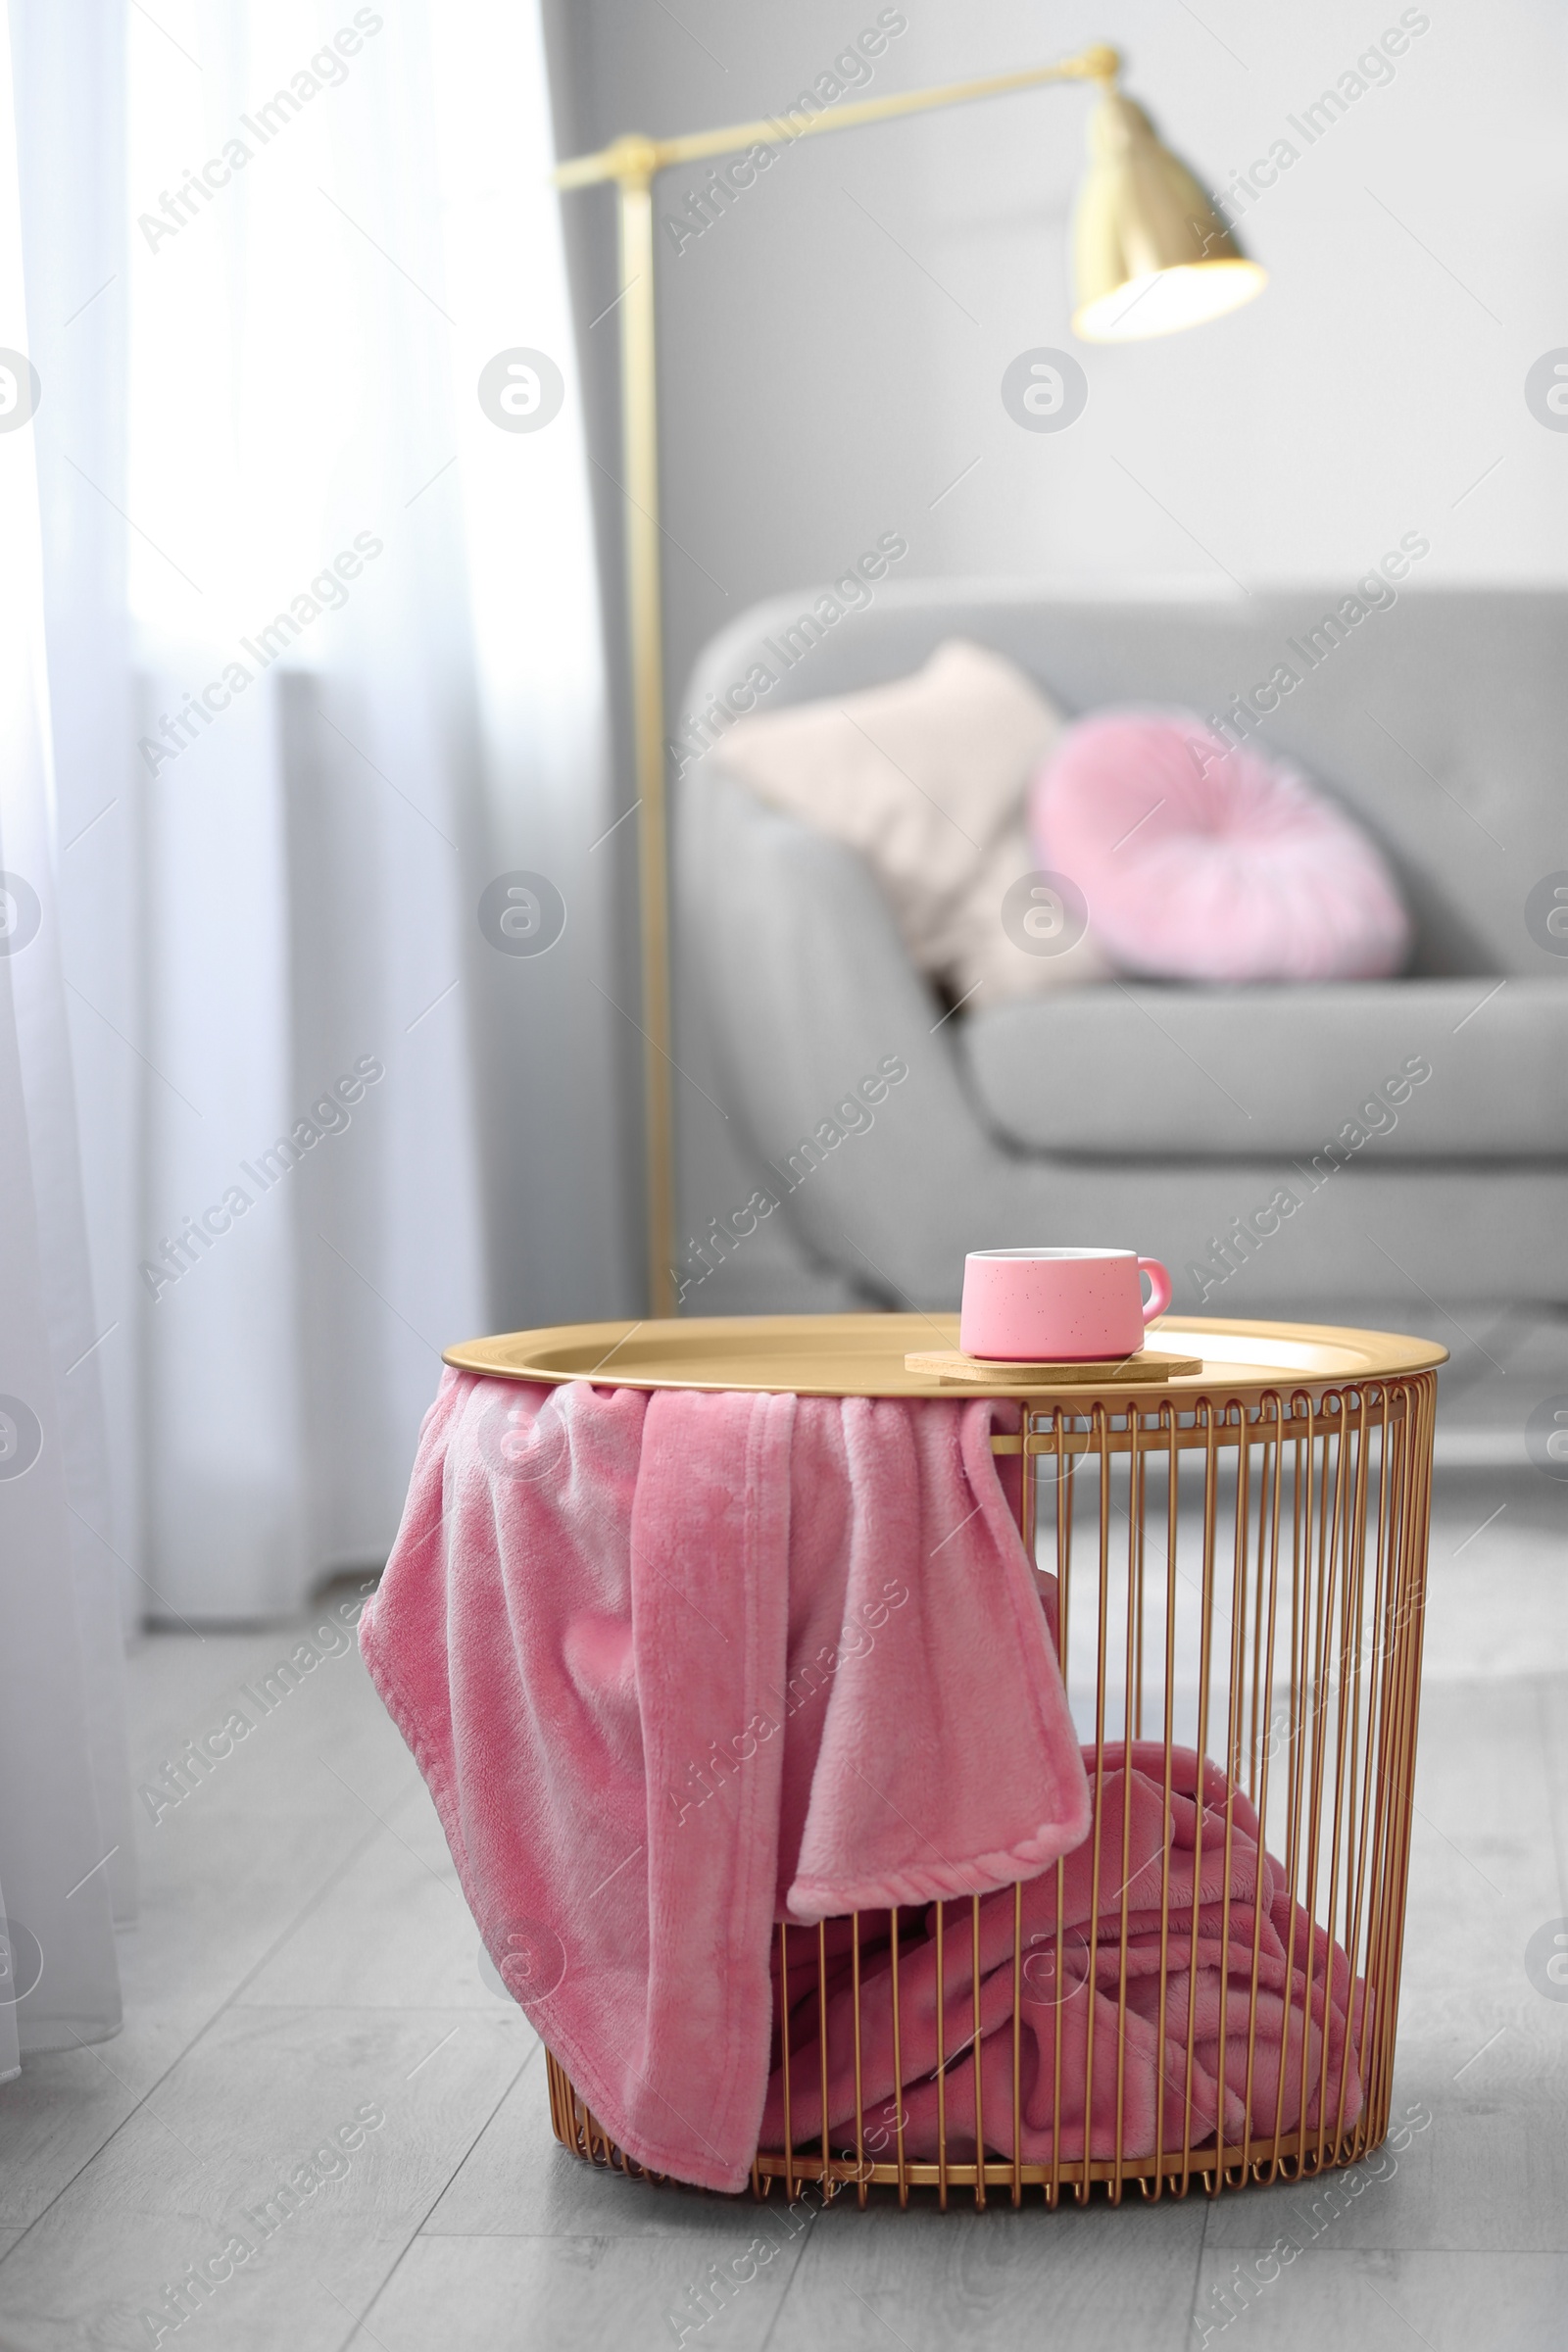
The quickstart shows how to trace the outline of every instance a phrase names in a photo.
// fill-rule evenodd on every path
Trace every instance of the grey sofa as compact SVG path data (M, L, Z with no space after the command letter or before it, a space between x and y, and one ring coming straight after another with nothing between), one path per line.
M1257 736L1324 783L1372 829L1402 877L1418 934L1408 977L1372 985L1244 989L1112 983L952 1016L907 963L869 869L842 847L764 808L724 774L722 736L675 783L674 862L682 1312L956 1304L966 1249L1019 1243L1132 1246L1170 1264L1178 1307L1229 1315L1319 1313L1371 1299L1411 1327L1473 1326L1471 1302L1568 1301L1568 969L1526 926L1528 895L1568 857L1568 594L1406 587L1321 654ZM774 685L764 707L839 693L907 673L952 633L994 647L1031 672L1069 712L1126 701L1220 712L1269 672L1348 591L1072 593L1012 584L881 582L872 605L836 622ZM755 609L706 650L684 710L704 713L811 602L800 594Z

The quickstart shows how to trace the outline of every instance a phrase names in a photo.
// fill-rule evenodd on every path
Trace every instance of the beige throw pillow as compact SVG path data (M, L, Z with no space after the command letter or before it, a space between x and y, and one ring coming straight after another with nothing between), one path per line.
M1002 926L1002 902L1009 885L1035 865L1023 815L1028 783L1066 723L1038 687L1004 658L956 638L944 643L915 674L882 687L741 718L727 732L711 757L765 802L846 844L864 858L884 891L911 962L972 1007L1062 984L1104 977L1110 968L1089 935L1064 955L1034 955L1014 945Z

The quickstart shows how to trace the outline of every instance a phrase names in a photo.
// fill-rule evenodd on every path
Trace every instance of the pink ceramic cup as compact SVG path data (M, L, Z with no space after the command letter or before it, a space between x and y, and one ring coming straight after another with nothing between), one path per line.
M1131 1355L1143 1347L1146 1325L1170 1305L1172 1285L1165 1265L1128 1250L1098 1249L1014 1249L969 1252L965 1260L959 1342L962 1351L977 1357L1025 1362L1111 1358ZM1149 1274L1152 1294L1146 1305L1142 1297L1141 1274Z

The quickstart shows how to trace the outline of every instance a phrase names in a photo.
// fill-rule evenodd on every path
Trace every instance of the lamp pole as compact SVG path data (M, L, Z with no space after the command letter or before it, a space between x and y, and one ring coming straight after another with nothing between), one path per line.
M655 1318L675 1314L675 1200L667 809L665 770L662 584L660 550L653 175L659 165L652 141L624 140L617 174L621 312L622 455L625 498L624 540L635 781L638 806L638 879L649 1306Z

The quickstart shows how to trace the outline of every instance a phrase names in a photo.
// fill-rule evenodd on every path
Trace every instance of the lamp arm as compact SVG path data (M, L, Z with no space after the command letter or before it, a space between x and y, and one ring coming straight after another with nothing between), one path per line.
M1094 45L1074 57L1045 66L867 100L817 115L799 126L782 118L767 118L726 128L661 140L634 135L617 139L609 148L563 163L552 175L559 188L575 188L611 180L645 182L662 169L761 145L781 146L802 138L1004 94L1053 82L1092 79L1113 87L1122 64L1118 51L1105 45Z

